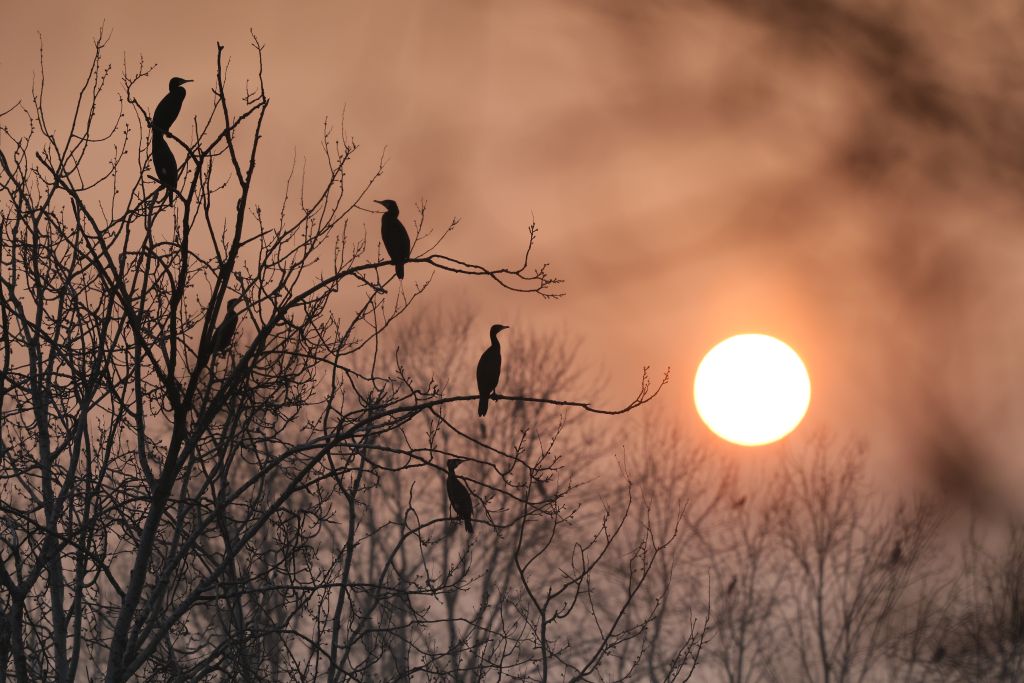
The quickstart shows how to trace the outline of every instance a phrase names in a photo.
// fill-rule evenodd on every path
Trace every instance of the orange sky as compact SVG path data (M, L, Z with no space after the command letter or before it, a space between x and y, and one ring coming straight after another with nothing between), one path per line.
M669 399L689 421L692 374L702 353L726 335L754 331L775 334L792 344L809 363L814 389L810 420L885 443L903 445L948 426L930 417L938 405L984 454L1024 471L1015 450L1024 438L1022 330L1024 219L1024 47L1017 36L1024 17L1008 3L927 3L836 2L828 3L712 2L409 2L177 3L158 13L154 2L5 3L0 31L0 111L30 93L40 31L46 48L47 86L56 103L78 86L100 24L113 32L107 56L116 66L143 58L159 66L139 94L158 102L171 75L193 78L183 118L207 109L217 41L225 44L238 80L251 68L250 27L265 41L270 108L260 180L260 199L273 206L293 152L314 158L324 117L339 125L344 109L347 130L363 146L362 164L372 164L386 146L389 166L376 194L396 199L407 209L424 197L436 223L458 214L463 226L448 250L493 262L520 249L532 215L541 228L538 256L568 281L561 302L535 301L474 283L472 291L452 290L445 277L423 306L438 306L458 294L484 321L552 327L583 337L583 356L604 370L621 398L633 391L642 365L674 368Z

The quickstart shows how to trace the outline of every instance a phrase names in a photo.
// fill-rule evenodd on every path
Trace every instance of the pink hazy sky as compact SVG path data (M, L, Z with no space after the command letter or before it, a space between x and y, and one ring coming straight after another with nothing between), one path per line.
M1024 468L1015 452L1024 438L1021 410L1023 269L1024 49L1014 33L1023 16L1007 3L930 3L926 8L878 3L662 2L407 2L213 3L177 2L158 12L155 2L6 3L0 28L0 111L29 94L42 33L49 91L56 106L79 85L100 24L113 33L106 56L116 67L142 58L158 67L137 94L157 103L170 76L192 77L183 117L206 111L218 40L233 59L235 80L251 74L250 28L266 43L266 80L271 100L258 199L272 207L293 154L314 158L325 117L361 143L364 172L385 149L390 164L376 194L397 199L409 214L415 201L426 199L436 224L458 215L463 224L449 251L493 263L518 254L532 216L541 228L538 256L567 281L564 300L544 303L476 284L468 293L444 277L422 306L438 306L459 296L482 320L560 330L582 339L582 356L609 377L609 401L627 398L643 365L674 368L666 401L690 422L692 374L703 352L725 336L742 332L774 333L794 346L808 362L814 386L811 421L896 445L926 443L947 426L931 418L937 408L980 450L1013 468Z

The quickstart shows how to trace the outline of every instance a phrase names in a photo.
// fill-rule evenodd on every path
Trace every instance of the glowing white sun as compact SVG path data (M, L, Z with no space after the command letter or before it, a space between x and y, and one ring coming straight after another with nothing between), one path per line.
M694 397L698 413L705 424L716 434L727 441L744 446L764 445L779 440L796 428L805 416L810 400L810 379L804 363L794 350L776 338L761 334L743 334L726 339L711 349L698 366L694 383Z

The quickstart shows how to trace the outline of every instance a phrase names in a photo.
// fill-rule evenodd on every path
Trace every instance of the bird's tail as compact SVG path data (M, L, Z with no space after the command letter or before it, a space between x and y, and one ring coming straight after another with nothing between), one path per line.
M481 418L487 414L488 406L488 397L485 395L481 395L479 401L478 414Z
M467 532L471 534L473 533L473 526L471 520L467 517L462 521L464 521L464 525Z
M166 200L168 204L173 204L174 200L174 193L173 189L169 188L167 188Z
M404 263L400 261L396 261L395 264L396 275L400 280L404 279Z

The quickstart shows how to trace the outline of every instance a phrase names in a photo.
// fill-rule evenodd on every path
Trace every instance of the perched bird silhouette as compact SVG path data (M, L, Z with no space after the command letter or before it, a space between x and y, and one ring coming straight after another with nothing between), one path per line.
M890 565L897 565L902 558L902 548L901 544L898 540L894 546L891 552L890 559Z
M373 200L385 207L386 211L382 216L381 227L382 240L386 250L395 266L396 274L399 279L404 279L404 266L411 254L410 238L405 228L398 218L399 210L397 203L389 198L384 200Z
M238 319L238 315L234 309L242 300L239 298L234 298L228 301L227 310L222 321L215 331L212 338L212 351L215 356L225 352L230 348L231 342L237 327Z
M458 458L452 458L447 461L448 474L446 482L446 489L449 501L457 517L463 521L467 533L473 533L472 517L473 507L472 498L469 491L456 474L455 469L466 459Z
M491 326L490 330L491 346L481 355L477 368L477 382L479 393L479 402L478 415L482 417L487 414L488 406L488 400L494 392L499 382L501 369L501 359L500 346L497 335L501 330L508 329L507 325L496 324Z
M167 200L173 202L177 182L178 170L177 161L162 135L155 133L152 137L152 160L157 177L161 185L167 189Z
M183 84L191 82L191 80L174 77L169 82L169 91L157 106L152 119L152 127L163 135L167 133L179 114L186 94Z

